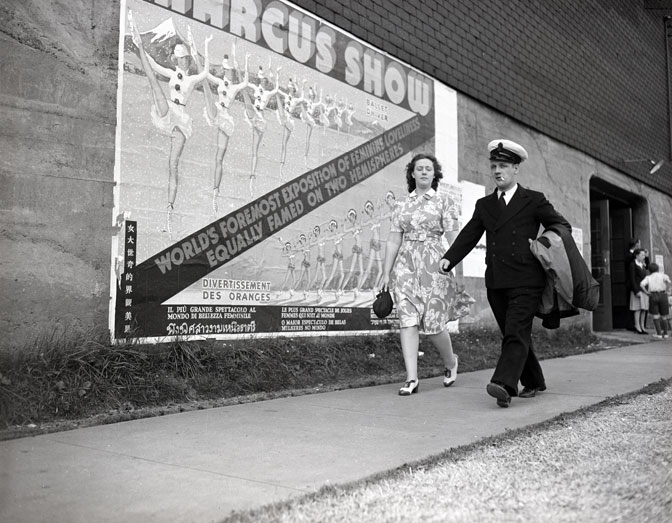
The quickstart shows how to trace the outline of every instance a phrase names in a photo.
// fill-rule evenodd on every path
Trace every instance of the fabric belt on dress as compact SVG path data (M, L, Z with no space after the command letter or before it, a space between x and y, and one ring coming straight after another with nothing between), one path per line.
M437 241L441 239L441 235L434 234L423 232L408 232L403 234L403 240L408 241L422 241L420 242L429 241Z

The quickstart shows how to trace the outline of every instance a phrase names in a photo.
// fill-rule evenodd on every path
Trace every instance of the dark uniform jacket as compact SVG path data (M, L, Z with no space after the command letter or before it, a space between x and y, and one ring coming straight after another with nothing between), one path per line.
M544 320L542 324L545 328L554 329L560 327L560 319L579 314L578 308L593 311L599 306L599 283L594 279L571 234L563 227L551 226L530 245L531 251L540 262L547 274L547 282L539 309L536 315Z
M566 228L571 234L571 226L567 220L554 209L543 193L525 188L519 184L517 189L504 211L500 211L497 199L497 191L477 200L472 218L461 231L443 258L450 260L451 269L459 263L477 244L484 232L486 233L486 261L485 284L488 289L499 289L521 287L544 287L547 281L545 271L530 249L529 239L534 240L538 236L540 224L547 228L554 225Z

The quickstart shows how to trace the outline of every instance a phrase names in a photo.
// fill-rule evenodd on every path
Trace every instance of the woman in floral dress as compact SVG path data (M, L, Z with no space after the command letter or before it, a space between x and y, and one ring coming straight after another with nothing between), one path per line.
M465 296L459 292L453 275L439 271L439 262L445 251L445 235L450 242L456 236L458 227L457 210L451 198L437 192L439 180L443 177L441 167L434 156L422 153L414 156L406 168L406 173L409 195L405 201L399 203L395 209L387 242L384 271L382 283L386 289L391 281L400 323L401 344L408 379L399 391L399 395L409 395L418 391L417 363L420 331L428 335L434 346L439 350L445 365L443 386L450 386L456 381L458 358L453 352L451 339L447 329L447 323L469 313L469 308L464 306Z

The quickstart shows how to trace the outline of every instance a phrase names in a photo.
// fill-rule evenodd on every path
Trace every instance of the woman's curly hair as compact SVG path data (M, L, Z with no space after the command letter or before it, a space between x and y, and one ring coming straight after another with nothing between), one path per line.
M431 186L435 191L438 187L439 182L443 177L442 168L435 156L427 153L420 153L415 155L412 159L406 166L406 179L409 193L413 192L416 187L416 183L413 177L414 168L417 161L424 159L428 159L432 161L434 168L434 178Z

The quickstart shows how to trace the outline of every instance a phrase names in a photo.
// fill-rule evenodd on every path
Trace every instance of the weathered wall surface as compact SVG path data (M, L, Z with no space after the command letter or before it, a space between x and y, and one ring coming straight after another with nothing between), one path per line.
M563 144L488 108L479 102L465 96L458 96L459 166L459 179L485 186L488 192L494 188L490 175L489 164L483 146L494 138L515 136L516 141L525 145L530 156L529 160L522 164L518 180L521 184L544 192L559 212L563 214L574 227L582 230L584 260L591 261L591 243L590 188L591 180L599 179L634 195L640 195L648 204L641 212L647 214L639 218L639 231L635 231L642 241L642 245L650 250L652 260L661 254L666 262L665 270L669 274L672 267L672 198L651 187L612 168L584 153ZM466 278L467 290L483 304L487 304L482 278ZM480 313L471 316L469 320L477 322L490 321L491 314L486 305ZM590 325L590 314L584 312L575 320Z
M517 142L524 144L529 154L529 159L521 165L518 181L521 185L544 192L557 210L567 218L574 227L582 229L584 259L590 260L590 204L588 192L589 180L597 162L584 154L570 148L501 114L490 110L482 104L466 96L458 96L459 167L459 179L484 186L487 193L494 189L485 144L496 138L514 137ZM466 278L465 282L468 292L482 304L478 313L471 316L466 320L478 323L495 321L488 307L483 278ZM583 312L580 318L572 320L590 325L590 314Z
M0 112L4 125L0 131L0 309L0 328L3 346L19 346L42 331L74 322L86 327L106 326L109 296L109 253L111 236L116 104L119 2L105 0L48 2L11 0L0 5L2 31L0 38Z
M522 1L461 1L409 2L405 0L320 1L299 0L295 3L431 75L459 91L460 178L492 188L482 147L494 136L514 136L532 147L520 183L543 190L576 227L582 228L586 259L590 253L589 182L594 175L648 198L651 230L647 243L669 261L672 250L672 169L668 164L652 179L643 165L623 165L622 158L666 155L669 138L662 16L644 9L646 0L600 0L578 9L576 0L558 0L533 7ZM106 327L108 320L111 236L115 233L112 216L119 19L119 0L6 0L0 6L0 114L4 124L0 130L0 306L1 349L19 347L42 331L75 322L85 327ZM481 280L467 282L475 296L483 293ZM476 321L489 321L489 311L485 308L475 316Z

